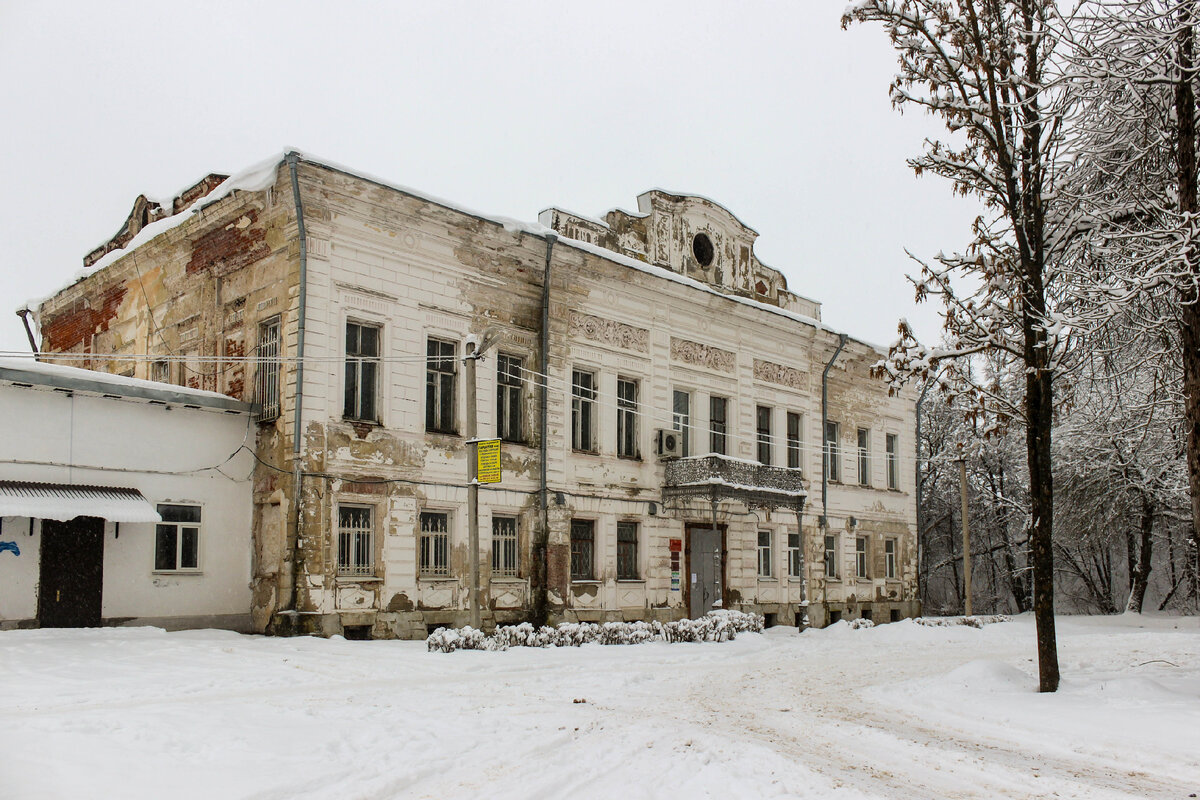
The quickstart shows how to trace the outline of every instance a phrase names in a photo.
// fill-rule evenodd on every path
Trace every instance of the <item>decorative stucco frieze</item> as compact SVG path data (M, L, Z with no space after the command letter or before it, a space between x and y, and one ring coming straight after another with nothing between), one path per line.
M805 390L807 386L806 374L797 369L758 359L755 359L753 368L754 378L800 390Z
M704 367L721 372L733 373L736 366L736 357L735 353L715 347L671 336L671 359Z
M649 334L648 330L587 314L573 311L570 314L570 333L592 341L600 342L621 348L646 353L649 349Z

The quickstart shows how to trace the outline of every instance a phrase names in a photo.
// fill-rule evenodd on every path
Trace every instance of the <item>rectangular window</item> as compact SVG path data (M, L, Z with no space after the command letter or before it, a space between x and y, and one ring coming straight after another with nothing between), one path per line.
M522 395L523 389L522 360L516 356L500 353L497 359L497 437L508 442L523 442L522 413Z
M764 465L771 465L771 420L772 408L760 405L756 407L757 451L758 461Z
M617 580L635 580L639 579L638 562L638 524L634 522L617 522Z
M838 574L837 565L837 537L834 535L826 535L824 538L824 550L825 572L826 577L831 578L836 578Z
M581 370L572 370L572 449L580 451L595 452L594 429L594 417L596 397L596 386L595 373Z
M449 554L450 544L449 537L448 514L437 512L421 512L420 517L420 550L419 567L421 576L436 577L449 577Z
M832 481L840 481L840 455L838 443L840 432L838 422L827 422L825 426L823 460L827 478Z
M680 390L673 390L673 428L681 433L681 455L687 457L690 453L690 393Z
M449 341L430 338L427 343L426 428L428 432L456 434L455 415L456 343Z
M346 322L344 417L369 421L377 421L376 399L380 348L380 328L353 322Z
M855 546L856 568L856 577L863 578L868 577L867 566L867 538L860 536L856 537Z
M758 531L758 569L757 573L759 578L767 578L772 577L772 533L769 531Z
M157 360L151 363L150 380L163 383L171 383L169 360Z
M638 447L638 384L636 380L617 378L617 453L618 457L637 458L639 454Z
M518 532L517 521L516 517L492 516L492 575L497 576L503 576L516 577L518 573Z
M870 484L869 441L869 431L864 428L858 428L857 433L858 457L858 483L865 486Z
M795 469L801 467L801 414L794 412L788 412L786 419L787 451L787 467Z
M886 434L886 440L887 462L887 480L888 488L893 490L898 489L899 478L898 475L898 437L894 434Z
M277 316L259 324L256 352L256 402L260 405L259 420L269 420L277 418L280 412L280 395L279 388L280 366L280 318Z
M885 542L885 578L893 579L897 577L896 563L896 549L897 543L895 539L887 539Z
M337 574L342 575L370 576L374 574L373 557L373 508L369 506L349 505L338 505L338 533Z
M710 452L723 455L727 454L727 399L719 396L710 396Z
M795 578L801 577L802 553L801 555L800 533L788 533L787 538L788 576Z
M587 581L594 580L594 531L595 523L591 520L571 520L571 581Z
M163 521L156 525L155 550L155 571L176 571L195 570L199 569L198 556L201 516L201 507L193 505L160 504L156 507Z

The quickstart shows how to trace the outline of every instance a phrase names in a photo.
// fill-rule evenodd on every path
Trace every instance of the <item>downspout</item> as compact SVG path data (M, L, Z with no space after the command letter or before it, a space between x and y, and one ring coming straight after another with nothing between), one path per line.
M299 244L299 279L294 411L293 432L293 500L295 523L295 537L292 555L292 575L287 610L297 611L302 539L301 534L302 515L301 511L302 471L302 411L307 283L307 245L302 203L297 172L298 153L290 152L286 155L296 213Z
M548 451L548 388L551 262L553 248L557 238L555 232L546 232L546 248L542 290L540 355L539 366L541 388L539 398L540 423L539 496L540 526L533 549L534 594L533 601L533 623L538 626L545 625L548 615L548 546L549 526L547 469Z
M826 462L832 454L827 438L828 410L828 402L827 393L829 372L847 342L847 335L843 333L839 335L839 345L824 368L822 375L822 435L823 449L822 478L822 507L821 528L828 528L829 522L828 516L827 489L829 466Z
M15 313L22 318L24 327L31 349L35 356L35 360L37 360L39 349L37 345L31 329L28 317L31 312L29 308L21 308Z

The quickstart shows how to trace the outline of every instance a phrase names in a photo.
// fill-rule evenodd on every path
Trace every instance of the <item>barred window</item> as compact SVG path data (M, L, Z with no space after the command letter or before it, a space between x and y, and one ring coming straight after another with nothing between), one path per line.
M756 409L757 431L757 451L758 461L764 465L771 465L772 440L771 433L771 421L772 411L770 407L759 405Z
M787 536L788 550L788 577L802 577L802 557L800 537L800 533L789 533Z
M594 432L594 409L596 397L595 373L581 370L572 370L572 449L591 453L595 451Z
M372 506L346 505L339 504L338 509L338 538L337 569L338 575L348 575L369 576L374 574L373 553L373 510Z
M448 514L440 512L421 512L420 517L420 554L419 567L421 576L440 577L449 576L449 537Z
M638 384L636 380L622 378L618 378L617 385L617 455L621 457L638 458Z
M617 522L617 580L635 580L639 579L638 564L638 524L634 522Z
M516 517L500 516L493 516L492 521L492 575L516 577L518 573L518 529Z
M376 398L380 349L380 331L379 327L352 322L346 322L344 414L347 418L377 422Z
M454 415L456 367L455 354L456 346L454 342L430 338L427 347L426 431L456 434Z
M593 520L571 520L571 581L586 581L595 579L594 562L594 530L595 524Z
M727 398L716 396L710 396L710 451L722 455L727 454Z
M787 452L787 467L792 468L801 468L801 414L794 412L788 412L786 420Z
M523 389L522 360L516 356L500 353L497 359L497 438L512 442L523 442L523 435L521 418L522 414L522 395Z
M280 320L277 316L260 324L256 355L256 402L260 405L259 420L269 420L277 418L280 412L280 393L279 389L280 367Z
M770 531L758 531L758 576L767 578L772 577L772 535Z

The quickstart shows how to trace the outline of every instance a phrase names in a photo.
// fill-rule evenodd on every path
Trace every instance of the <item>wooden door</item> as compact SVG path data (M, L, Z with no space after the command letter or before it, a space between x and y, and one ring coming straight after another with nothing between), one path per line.
M44 520L42 526L38 607L38 619L41 627L92 627L100 625L103 580L104 520L96 517L78 517L68 522Z

